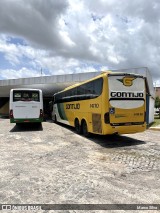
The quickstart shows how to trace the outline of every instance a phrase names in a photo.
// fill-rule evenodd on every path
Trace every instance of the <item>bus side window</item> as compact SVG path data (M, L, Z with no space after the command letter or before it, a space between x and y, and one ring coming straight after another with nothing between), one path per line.
M73 88L72 93L73 96L76 96L77 94L77 87L75 88Z
M54 104L58 102L58 94L54 96L53 97L53 102Z
M35 93L32 93L32 100L35 101L39 101L39 96L37 92L33 92Z
M23 98L29 98L29 94L27 93L23 93Z
M82 95L84 93L82 92L83 90L82 86L78 86L80 87L77 87L77 95Z
M94 94L93 86L93 82L90 82L86 84L85 87L85 94Z
M53 105L55 102L55 96L53 96L51 101Z
M94 81L94 89L95 93L93 93L99 96L102 92L103 83L103 79L101 78L100 78Z
M13 95L13 101L20 101L21 99L21 92L14 92Z

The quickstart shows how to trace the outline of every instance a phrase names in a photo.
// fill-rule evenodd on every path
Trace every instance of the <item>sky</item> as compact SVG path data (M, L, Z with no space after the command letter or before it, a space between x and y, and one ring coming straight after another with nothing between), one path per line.
M66 74L84 72L125 69L139 67L148 67L153 79L154 84L160 85L160 0L136 0L132 1L126 0L1 0L0 15L0 80L5 79L32 77L49 75Z

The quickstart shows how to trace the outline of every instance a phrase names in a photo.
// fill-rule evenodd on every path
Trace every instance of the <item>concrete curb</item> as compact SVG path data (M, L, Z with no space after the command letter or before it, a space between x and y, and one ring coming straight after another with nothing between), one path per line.
M150 127L148 130L160 131L160 127L159 126L157 127Z

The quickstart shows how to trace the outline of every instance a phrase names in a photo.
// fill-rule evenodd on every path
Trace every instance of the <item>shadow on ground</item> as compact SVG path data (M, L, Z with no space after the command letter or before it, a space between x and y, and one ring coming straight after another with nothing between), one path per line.
M88 138L92 141L100 145L105 148L109 148L124 147L135 146L139 145L146 144L146 142L129 137L129 134L128 136L120 135L107 135L101 136L103 135L92 135L91 138Z
M109 148L124 147L135 146L145 144L147 143L141 140L135 139L129 136L119 135L101 135L91 134L91 137L89 138L88 139L93 142L100 145L101 146L105 148ZM72 127L64 124L58 123L56 124L59 125L75 133L76 135L75 129ZM84 137L83 135L80 136Z
M43 127L41 123L21 123L23 124L19 123L21 124L17 124L9 131L12 132L17 132L32 131L42 131L43 129Z

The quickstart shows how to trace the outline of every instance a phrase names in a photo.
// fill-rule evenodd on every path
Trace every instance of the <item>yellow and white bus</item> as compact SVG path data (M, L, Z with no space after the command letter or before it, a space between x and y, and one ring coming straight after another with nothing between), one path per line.
M146 129L146 95L145 78L139 75L126 73L116 73L108 71L109 72L102 72L100 75L82 83L69 87L62 91L54 94L53 99L53 106L52 117L53 121L63 123L75 127L77 133L83 133L86 137L91 133L99 134L103 135L110 134L125 134L141 132Z

